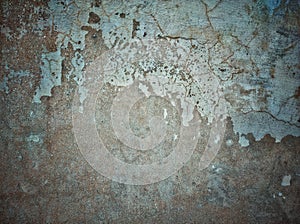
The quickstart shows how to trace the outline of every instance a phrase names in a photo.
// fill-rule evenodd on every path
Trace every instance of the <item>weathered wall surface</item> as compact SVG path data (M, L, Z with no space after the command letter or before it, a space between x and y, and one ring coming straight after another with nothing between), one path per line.
M300 39L299 28L300 2L296 0L277 1L273 0L235 1L231 0L169 1L51 1L1 1L1 28L0 119L1 183L1 222L8 223L40 222L55 223L121 223L135 222L192 223L250 223L299 222L300 174L299 157L300 133L299 102L300 84Z

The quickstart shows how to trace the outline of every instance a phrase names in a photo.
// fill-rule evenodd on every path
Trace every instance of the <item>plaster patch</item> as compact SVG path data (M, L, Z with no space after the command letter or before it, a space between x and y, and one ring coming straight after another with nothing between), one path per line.
M291 135L296 137L300 137L300 128L294 125L291 125L283 121L278 120L269 114L265 112L250 112L246 114L235 114L233 121L234 129L235 132L240 134L247 134L252 133L254 137L257 141L261 140L265 135L269 134L275 138L276 142L280 142L282 138L288 135ZM243 137L241 141L245 141Z
M36 91L35 96L34 94L33 102L37 103L41 102L40 98L43 96L51 96L51 89L56 86L60 86L61 84L62 70L62 62L64 58L64 57L61 56L61 52L59 48L56 52L50 52L42 54L42 59L41 57L42 64L41 66L42 76L41 80L40 85Z
M139 83L139 89L144 93L147 98L152 94L148 91L148 87L145 85L141 83Z
M250 145L249 141L245 136L241 135L239 137L239 143L242 147L246 147Z

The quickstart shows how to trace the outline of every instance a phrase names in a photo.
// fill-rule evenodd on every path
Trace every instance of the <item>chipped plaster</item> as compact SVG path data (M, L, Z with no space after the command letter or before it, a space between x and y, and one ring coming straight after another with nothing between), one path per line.
M261 1L257 3L245 1L237 5L230 1L203 1L191 1L189 5L178 2L147 2L141 6L132 2L128 3L115 1L111 2L102 1L101 7L96 7L93 2L77 1L49 1L48 8L36 6L34 11L38 14L42 11L50 15L45 21L38 20L36 26L40 27L37 31L48 27L50 31L58 33L56 41L57 47L55 52L44 51L41 60L41 80L32 101L40 103L41 96L51 96L51 88L61 85L63 56L61 52L71 44L75 54L71 60L72 67L67 75L68 79L72 78L81 86L85 79L83 71L89 59L84 57L80 52L85 49L85 36L88 32L81 27L90 27L98 31L101 30L104 43L108 49L124 45L132 39L155 39L162 38L173 44L178 46L178 55L184 54L193 58L187 66L192 78L196 82L191 84L191 79L181 80L181 86L190 85L190 89L193 93L192 102L196 103L200 114L211 122L210 110L216 102L213 93L208 91L215 88L222 89L227 101L229 114L234 124L234 130L240 136L252 133L257 141L265 135L270 133L278 142L286 135L300 136L299 125L299 103L298 98L294 97L299 85L299 59L299 41L297 36L285 35L283 16L283 12L292 14L298 12L293 6L299 4L292 1ZM132 83L132 76L124 81L125 74L115 74L113 81L110 77L105 78L107 82L113 85L125 86ZM180 71L165 70L160 76L165 76L166 83L171 82L173 86L172 75ZM11 28L2 26L1 31L10 40L12 33ZM91 12L99 16L97 23L89 23L89 16ZM278 22L273 24L260 20L266 8L268 13L266 20ZM9 77L4 77L1 85L2 90L7 91L5 83ZM18 34L20 39L27 30L25 25ZM88 93L81 87L82 103ZM289 33L297 32L295 26L291 23ZM206 82L216 83L215 87L204 87ZM161 89L157 86L152 86L153 90L160 94ZM179 86L177 90L183 94L188 93ZM269 41L265 39L265 28L269 34ZM129 69L134 70L140 68L134 65ZM163 65L152 65L158 70ZM260 46L266 41L266 46ZM4 13L8 13L4 6Z

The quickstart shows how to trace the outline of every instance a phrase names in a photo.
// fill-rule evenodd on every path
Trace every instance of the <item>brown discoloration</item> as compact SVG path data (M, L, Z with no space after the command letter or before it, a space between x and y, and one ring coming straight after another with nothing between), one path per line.
M299 99L300 97L300 85L296 91L295 89L295 93L294 97L297 99Z
M98 31L90 27L85 26L81 29L88 31L88 32L85 37L85 43L86 47L85 48L82 52L85 58L94 59L98 56L102 54L104 50L107 50L107 48L104 44L104 42L102 36L102 31L100 30Z
M275 78L275 67L271 67L270 70L270 74L271 78Z
M4 35L1 35L0 39L2 43L5 48L4 53L5 51L5 56L4 61L9 61L9 68L15 70L15 71L24 70L32 71L34 73L39 73L40 62L40 58L43 51L43 46L45 46L48 51L52 52L57 50L55 42L56 35L45 31L43 36L41 37L36 34L32 33L26 33L23 37L19 39L7 40Z
M125 18L126 17L125 13L120 13L120 18Z
M96 13L90 12L89 14L89 18L88 23L93 24L99 23L100 22L100 18Z
M132 38L136 37L136 32L141 29L138 27L140 26L140 22L134 19L133 18L132 32Z

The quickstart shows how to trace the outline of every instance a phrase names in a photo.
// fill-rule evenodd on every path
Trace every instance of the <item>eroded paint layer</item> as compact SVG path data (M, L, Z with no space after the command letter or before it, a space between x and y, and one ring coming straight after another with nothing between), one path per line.
M300 13L299 1L239 1L238 5L235 1L190 1L186 2L176 1L133 1L129 2L115 1L57 1L53 0L42 6L36 5L33 9L33 17L43 14L43 19L37 17L31 25L21 23L21 28L1 26L1 32L9 40L16 38L21 40L27 33L32 32L43 38L43 29L56 36L55 48L50 51L45 45L40 60L40 82L33 97L33 102L39 103L42 96L51 96L51 89L56 86L60 86L63 78L68 82L74 80L81 87L86 78L84 74L85 67L106 49L121 48L133 40L156 40L163 39L179 48L177 57L186 56L189 63L178 68L174 68L172 64L164 65L154 60L151 69L155 69L158 76L165 78L165 83L151 85L155 92L159 92L160 84L167 84L183 95L190 95L190 99L196 105L201 116L211 122L212 118L210 111L217 103L217 95L222 94L225 98L229 113L234 125L234 131L241 137L240 142L243 146L247 145L247 134L253 134L256 140L260 140L264 135L269 134L278 141L287 135L300 136L299 107L299 82L300 78L299 53L300 49L298 20ZM140 65L129 65L113 77L105 77L106 82L116 86L123 86L130 85L136 77L131 73L144 68ZM105 47L93 52L94 58L87 57L87 37L92 29L94 33L91 38L98 38L100 33ZM9 18L10 2L3 2L2 12L5 20ZM5 82L9 79L9 75L2 75L1 90L8 92ZM81 101L83 102L88 93L84 88L80 87ZM75 53L66 58L63 52L69 48ZM69 66L67 70L63 75L62 65L69 60ZM180 74L181 69L185 69L185 73ZM174 76L179 78L174 81Z

